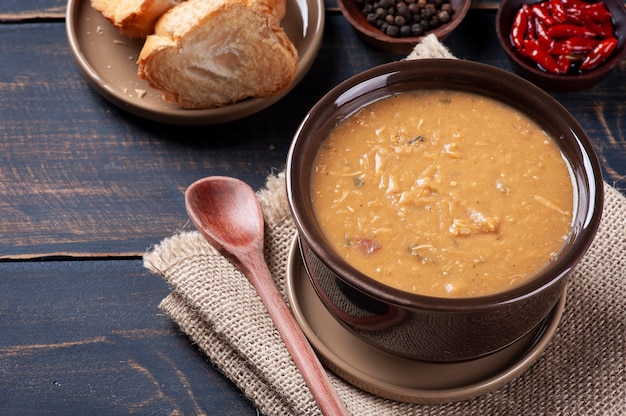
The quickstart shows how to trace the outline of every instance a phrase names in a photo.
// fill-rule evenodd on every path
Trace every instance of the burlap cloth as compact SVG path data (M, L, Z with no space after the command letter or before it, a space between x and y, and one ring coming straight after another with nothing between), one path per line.
M442 405L418 405L390 401L367 393L330 374L332 382L352 415L625 415L626 409L626 198L606 183L604 215L596 240L571 277L566 308L557 332L541 358L526 372L497 390L470 400ZM246 278L208 244L198 232L186 230L165 240L144 255L144 266L165 278L173 291L159 306L210 359L265 415L316 415L320 412L259 299ZM279 287L284 293L288 253L296 232L288 209L283 174L268 177L266 187L258 192L266 223L266 258ZM452 57L436 40L431 39L419 46L409 58Z

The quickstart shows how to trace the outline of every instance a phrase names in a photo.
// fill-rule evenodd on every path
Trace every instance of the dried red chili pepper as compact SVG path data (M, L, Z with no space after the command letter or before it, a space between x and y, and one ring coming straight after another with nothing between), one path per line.
M605 4L602 1L597 3L584 3L579 6L584 15L590 18L595 21L602 22L600 21L611 20L612 16L611 12L607 9Z
M524 44L524 53L536 63L540 66L547 71L555 74L559 74L560 70L557 64L555 59L544 49L540 45L536 40L525 39Z
M564 5L566 9L574 7L579 7L585 4L587 4L580 0L561 0Z
M599 30L600 35L606 38L615 36L615 30L613 25L612 20L608 20L598 23L598 25L599 29L600 27L600 32Z
M600 41L597 46L586 56L582 63L580 67L583 70L588 70L596 67L610 56L617 46L618 42L616 38L610 38Z
M538 19L531 13L533 12L529 12L527 23L527 28L526 37L529 38L536 38L535 31L536 33L536 23L535 23Z
M614 29L611 20L601 23L597 23L585 15L581 10L577 9L568 9L569 16L569 20L574 23L581 26L585 27L593 32L598 36L603 38L612 37Z
M579 54L589 52L598 44L598 40L591 38L581 38L574 37L563 40L554 42L548 52L554 55L562 55Z
M528 19L531 13L530 5L524 4L518 11L515 16L511 30L510 34L512 43L515 48L520 49L523 47L523 41L526 35L528 27Z
M549 3L536 3L530 8L537 18L538 18L548 26L552 26L558 23L554 17L550 13L548 9Z
M568 55L559 55L556 61L560 71L560 73L565 74L568 72L572 64L572 61Z
M598 34L585 27L579 26L572 24L558 24L548 28L548 35L554 38L584 37L594 37Z
M535 31L536 37L540 45L547 50L551 49L555 41L548 35L546 27L545 28L544 23L536 19L535 24Z
M548 0L550 1L551 11L553 16L558 22L562 23L566 22L568 17L566 9L562 1L563 0Z

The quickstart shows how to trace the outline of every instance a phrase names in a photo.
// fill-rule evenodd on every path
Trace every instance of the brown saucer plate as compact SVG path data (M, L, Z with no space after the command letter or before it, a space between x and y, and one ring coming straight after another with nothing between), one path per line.
M565 306L566 291L547 318L536 328L524 337L506 348L482 358L462 362L440 363L419 361L393 355L377 349L357 337L332 316L316 295L304 268L297 238L295 238L288 260L287 291L292 311L302 329L323 363L332 371L348 382L368 392L389 399L403 402L423 404L438 404L466 400L492 391L506 384L529 368L541 355L551 340L558 326Z
M66 30L71 51L80 68L90 85L107 100L124 110L149 120L178 125L206 125L217 124L240 119L260 111L275 103L284 96L301 81L312 65L321 45L325 20L323 0L287 0L287 13L282 22L285 31L298 50L299 62L295 80L288 90L272 97L248 99L232 105L214 109L200 110L186 110L161 101L160 93L138 78L136 62L144 40L131 39L122 35L99 13L92 8L89 0L68 0L66 16Z

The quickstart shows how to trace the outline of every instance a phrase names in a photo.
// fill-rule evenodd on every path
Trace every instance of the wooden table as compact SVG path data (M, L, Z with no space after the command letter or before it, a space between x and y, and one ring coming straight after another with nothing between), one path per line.
M65 0L2 0L0 10L0 414L50 414L257 415L257 411L226 378L222 376L158 308L158 303L169 292L166 283L143 268L141 257L148 248L189 225L183 203L183 191L193 180L213 174L237 176L259 189L268 174L282 170L290 140L306 111L324 92L358 71L401 58L366 47L354 34L332 3L327 4L325 35L320 53L308 76L281 102L247 119L215 126L189 128L152 124L111 106L87 85L71 55L64 27ZM626 193L626 61L597 88L583 93L555 95L586 129L599 155L608 182ZM494 33L495 3L475 3L463 24L444 42L456 56L510 69Z

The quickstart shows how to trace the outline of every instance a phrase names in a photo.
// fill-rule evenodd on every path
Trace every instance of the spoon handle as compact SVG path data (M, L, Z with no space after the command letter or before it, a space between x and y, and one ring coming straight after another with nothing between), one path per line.
M265 260L261 258L251 262L252 266L249 270L244 272L257 291L269 314L274 324L281 336L294 361L322 412L325 416L343 416L349 414L332 386L326 372L281 295L277 287Z

